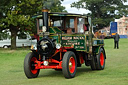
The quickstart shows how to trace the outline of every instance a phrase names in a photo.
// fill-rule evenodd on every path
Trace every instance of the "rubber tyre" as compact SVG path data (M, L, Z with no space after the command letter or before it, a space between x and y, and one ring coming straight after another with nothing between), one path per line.
M32 67L33 61L34 60L38 59L37 58L36 54L35 56L33 52L31 52L27 54L24 60L24 72L27 78L36 78L38 75L40 71L40 69L36 69L38 70L34 69L33 65Z
M62 69L55 69L55 71L62 71Z
M95 58L96 57L92 56L92 60L90 61L90 65L92 70L96 70L96 63Z
M62 71L64 75L64 77L69 79L70 78L76 77L75 76L77 68L77 60L75 55L74 52L70 51L69 51L65 53L63 57L62 64Z
M5 48L5 49L9 47L6 45L4 45L3 48Z
M84 59L85 63L85 66L90 66L90 60L87 59L88 55L85 55Z
M99 53L96 57L97 61L96 66L97 70L103 70L105 67L105 54L103 49L101 48L100 47Z

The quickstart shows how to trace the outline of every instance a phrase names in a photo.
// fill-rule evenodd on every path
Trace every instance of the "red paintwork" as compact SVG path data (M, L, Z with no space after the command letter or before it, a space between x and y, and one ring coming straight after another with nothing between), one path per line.
M61 49L56 49L55 53L50 57L56 56L55 55L59 52L67 52L66 48L64 47L59 48ZM60 55L60 57L61 57L61 56Z
M43 65L44 61L42 61L42 62L37 60L37 59L33 62L36 63L35 66L35 71L38 69L62 69L62 52L67 52L67 49L72 49L72 47L61 47L60 49L56 49L55 53L47 60L45 61L48 61L49 65L48 63L48 66L45 66ZM70 68L70 72L73 73L75 69L74 66L75 66L75 62L74 58L71 58L72 65L74 65ZM60 53L60 61L58 61L54 59L51 58L57 54L58 53ZM39 59L40 61L40 57L39 55ZM83 61L82 60L82 62L83 62ZM34 73L34 72L33 71L33 73Z
M84 61L83 57L80 57L80 63L83 64L84 62Z
M31 72L34 74L35 74L39 71L37 69L33 69L30 67L31 68ZM33 62L34 64L37 60L37 58L36 57L32 57L31 62L32 63Z
M35 69L62 69L62 61L58 61L54 59L47 59L49 60L45 60L49 62L48 66L45 66L43 65L44 61L42 61L42 62L37 60L36 63L38 64L35 64Z
M39 35L35 34L34 33L34 37L38 40L36 41L39 41Z
M75 60L72 56L69 61L69 69L70 73L73 73L75 70ZM70 66L70 64L71 64L71 65Z
M100 63L102 67L104 64L104 56L102 52L101 51L100 58Z
M74 47L63 47L66 49L72 49Z

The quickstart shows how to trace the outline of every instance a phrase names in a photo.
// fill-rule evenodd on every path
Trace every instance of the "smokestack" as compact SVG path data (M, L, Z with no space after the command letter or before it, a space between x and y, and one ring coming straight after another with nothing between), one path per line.
M45 31L48 32L49 31L48 24L48 9L44 7L42 10L43 18L43 26L46 26L47 30Z

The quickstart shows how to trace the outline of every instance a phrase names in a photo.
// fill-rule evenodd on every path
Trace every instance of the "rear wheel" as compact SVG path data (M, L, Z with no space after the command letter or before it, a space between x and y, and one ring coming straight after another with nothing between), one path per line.
M92 60L90 61L90 65L92 70L96 70L96 63L95 58L96 57L92 56Z
M96 57L97 60L96 67L98 70L103 70L105 66L105 54L103 49L101 48L99 51L99 53Z
M75 52L69 51L65 53L63 57L62 64L62 71L66 79L67 78L71 78L75 77L76 72L77 68L77 62L76 57L74 53Z
M3 48L8 48L8 46L6 45L4 45Z
M37 60L37 56L33 54L35 53L31 52L27 54L24 60L24 72L27 78L36 78L38 75L40 70L39 69L35 69L35 65Z
M85 62L85 66L90 66L90 60L88 60L88 54L86 54L84 58Z

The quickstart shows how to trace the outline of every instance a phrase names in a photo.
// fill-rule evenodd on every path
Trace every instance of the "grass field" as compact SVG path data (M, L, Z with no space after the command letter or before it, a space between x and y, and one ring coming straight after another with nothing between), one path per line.
M93 71L89 68L91 67L87 67L84 65L81 66L83 67L77 68L77 72L75 78L71 79L65 79L61 71L56 71L52 69L41 70L39 75L38 78L32 79L27 79L24 73L23 68L23 64L25 56L31 50L27 49L22 50L20 49L16 50L2 49L1 47L0 52L0 85L128 85L128 39L120 39L119 45L120 43L120 49L113 49L114 47L113 39L106 39L105 42L105 48L107 57L106 62L106 66L104 70L100 71Z

